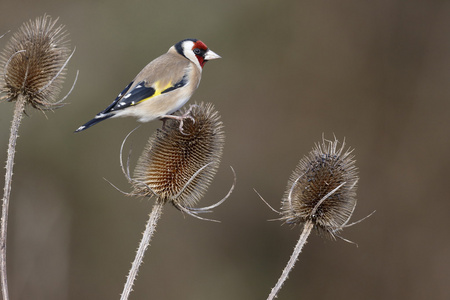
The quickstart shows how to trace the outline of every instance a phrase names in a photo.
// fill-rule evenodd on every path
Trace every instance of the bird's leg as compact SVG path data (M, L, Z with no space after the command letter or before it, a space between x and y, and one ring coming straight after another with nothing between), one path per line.
M161 118L159 119L163 122L162 126L162 130L166 130L165 129L167 118Z
M195 119L190 115L191 112L193 107L197 107L197 105L190 105L189 109L182 115L180 116L168 115L164 115L160 117L163 121L163 129L165 124L165 119L172 119L180 121L179 129L182 134L185 135L185 134L183 131L184 119L191 119L193 123L195 123Z
M179 129L182 134L186 134L183 131L183 125L184 119L189 118L193 119L192 118L191 116L186 116L184 115L180 116L168 115L165 115L161 116L161 118L163 121L163 128L164 128L166 120L167 119L172 119L180 121Z
M195 119L191 116L190 115L191 112L194 107L196 108L199 106L196 104L191 104L185 114L182 115L189 118L191 118L191 119L195 124Z

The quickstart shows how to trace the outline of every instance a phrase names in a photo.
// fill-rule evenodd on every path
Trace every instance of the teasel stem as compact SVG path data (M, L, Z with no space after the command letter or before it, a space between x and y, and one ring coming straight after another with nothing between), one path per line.
M198 105L191 105L184 113L176 112L185 116L189 114L192 118L186 118L181 131L178 118L166 120L162 129L158 129L148 141L147 146L138 160L133 178L130 174L129 162L131 151L125 164L123 161L123 150L125 142L134 130L127 135L122 143L120 150L120 165L125 176L134 189L131 193L127 193L115 188L129 196L156 198L155 202L129 273L120 299L125 300L129 297L140 266L143 262L144 254L149 245L162 211L163 205L170 202L182 212L201 220L219 222L215 220L207 219L197 215L201 213L208 213L220 205L230 196L236 183L236 175L233 168L234 182L226 196L215 204L205 207L194 207L206 191L217 170L223 150L224 140L223 124L220 120L220 116L211 104L202 103Z
M162 210L165 202L158 199L155 203L153 207L152 211L149 215L145 230L143 233L142 238L140 243L134 260L130 269L120 300L127 300L132 290L135 280L137 276L140 265L142 264L145 252L150 244L151 239L156 229L156 225L162 214Z
M0 92L5 94L0 101L16 102L7 154L6 169L0 235L0 278L3 300L9 300L7 281L6 257L7 231L8 214L15 152L19 128L25 109L28 105L41 111L58 108L62 105L60 101L56 102L54 100L61 90L66 71L66 66L72 55L68 47L67 34L64 30L62 25L56 27L57 19L53 21L47 14L40 18L23 24L21 28L13 35L0 56L1 73L0 78Z
M294 266L313 228L331 238L339 237L345 241L354 243L341 237L338 233L346 228L358 223L371 215L351 224L348 223L356 207L356 189L359 178L351 148L344 152L345 142L338 148L338 140L330 141L322 137L322 143L317 143L309 155L303 157L293 172L290 178L282 200L282 206L281 213L275 210L256 192L261 199L275 212L281 215L280 220L292 225L301 225L303 229L298 241L288 262L276 284L266 300L271 300L276 297Z
M292 254L288 262L276 284L269 295L267 300L275 299L276 296L281 289L282 286L287 279L290 272L293 268L302 250L303 246L307 243L307 239L314 227L313 221L309 220L305 222L303 230L296 245Z
M7 228L9 204L12 180L15 151L19 127L21 122L26 101L25 97L23 95L19 95L16 102L13 119L11 127L9 143L7 154L5 181L4 191L1 222L0 245L0 270L3 300L8 300L9 298L8 292L7 277L6 254Z

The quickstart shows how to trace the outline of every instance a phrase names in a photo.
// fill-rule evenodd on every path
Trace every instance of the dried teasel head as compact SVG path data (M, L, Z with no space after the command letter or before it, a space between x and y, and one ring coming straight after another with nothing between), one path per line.
M312 222L319 232L330 234L332 237L346 226L354 210L356 203L356 192L358 177L354 157L350 149L344 151L345 141L339 149L338 146L338 140L331 141L323 139L322 143L317 143L311 152L301 160L289 179L286 191L282 201L282 218L286 223L293 224L303 224L308 221Z
M27 104L42 110L51 109L61 106L60 101L56 102L55 99L62 87L66 70L66 65L71 56L67 38L68 34L64 30L64 25L56 25L57 20L52 20L47 14L42 17L38 17L35 21L30 20L29 22L23 24L17 32L13 34L0 56L0 66L1 73L0 91L6 95L1 100L15 101L20 95L24 97Z
M133 179L131 181L134 187L132 195L155 196L162 202L171 202L178 208L190 208L204 195L218 168L223 151L224 139L223 124L218 113L211 104L201 104L190 107L192 119L188 118L184 119L184 127L180 132L178 120L167 119L162 129L158 129L156 133L151 137L144 151L138 160Z

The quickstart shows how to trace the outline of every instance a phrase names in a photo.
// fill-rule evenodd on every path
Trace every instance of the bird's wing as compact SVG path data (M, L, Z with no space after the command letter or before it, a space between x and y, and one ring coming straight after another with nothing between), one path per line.
M124 94L126 94L129 90L131 86L132 86L134 82L132 82L128 84L122 92L118 94L118 95L112 103L105 109L101 112L98 114L106 114L113 110L113 109L122 98Z
M136 77L116 98L113 103L104 110L102 114L108 113L123 109L130 106L136 105L144 101L147 101L159 95L171 92L184 86L188 83L188 61L183 58L179 59L172 57L166 57L162 56L146 66Z

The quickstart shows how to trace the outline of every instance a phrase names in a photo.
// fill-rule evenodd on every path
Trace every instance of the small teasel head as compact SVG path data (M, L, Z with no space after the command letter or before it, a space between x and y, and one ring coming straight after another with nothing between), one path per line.
M23 96L27 104L42 110L51 109L61 106L55 99L61 90L66 71L66 65L71 56L71 52L68 46L67 34L63 25L56 26L57 20L52 20L47 14L42 17L38 17L35 21L30 20L29 22L23 24L17 32L13 34L0 56L0 91L6 95L2 97L2 100L15 101L19 95Z
M132 195L155 196L162 202L172 202L177 208L190 208L204 195L218 168L223 151L224 139L223 124L218 113L211 104L201 104L190 107L190 118L185 118L183 130L179 130L179 120L166 119L163 128L158 130L150 139L144 151L138 160L133 179L131 181L134 187Z
M312 222L319 232L330 234L333 237L346 226L354 210L356 203L356 192L358 177L354 157L350 149L344 151L345 141L339 149L338 146L338 140L331 141L323 139L321 143L317 143L311 152L301 160L292 174L288 182L287 188L282 201L282 218L287 223L296 225L303 224L308 221Z

